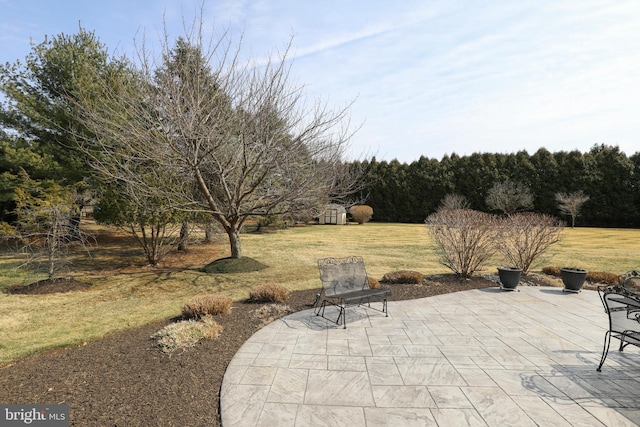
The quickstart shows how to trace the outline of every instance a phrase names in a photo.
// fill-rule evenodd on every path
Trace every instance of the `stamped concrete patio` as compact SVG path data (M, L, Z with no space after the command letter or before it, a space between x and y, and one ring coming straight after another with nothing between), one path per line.
M612 347L601 373L596 371L608 322L597 292L563 293L560 288L522 287L514 293L493 288L455 293L416 300L389 302L389 318L375 311L359 308L348 311L346 330L306 310L275 321L253 335L237 353L228 367L221 389L221 412L223 427L242 426L454 426L634 426L640 424L640 351L631 345L621 353L617 351L618 340L612 340Z

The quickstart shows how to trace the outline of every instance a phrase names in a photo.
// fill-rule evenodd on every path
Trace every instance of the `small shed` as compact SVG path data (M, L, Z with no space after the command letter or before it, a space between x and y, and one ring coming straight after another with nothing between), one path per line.
M319 218L319 224L347 225L346 210L343 206L336 204L330 204L325 207L325 210L320 213Z

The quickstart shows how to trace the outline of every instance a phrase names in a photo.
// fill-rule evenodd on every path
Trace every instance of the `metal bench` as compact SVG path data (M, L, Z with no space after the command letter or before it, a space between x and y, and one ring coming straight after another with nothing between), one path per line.
M335 323L346 328L346 310L348 306L367 304L371 309L371 302L382 301L382 311L388 318L387 300L392 291L383 288L375 289L370 288L363 258L356 255L344 258L325 258L318 260L318 265L322 287L322 291L316 298L315 305L315 314L325 318L325 308L329 304L338 308L339 314Z
M607 286L602 286L598 287L598 292L605 310L609 318L609 330L606 332L602 357L599 365L596 371L600 371L607 357L612 337L620 340L619 352L623 350L629 344L640 347L640 293L632 290L628 287L631 283L640 279L640 275L637 269L620 276L620 284Z

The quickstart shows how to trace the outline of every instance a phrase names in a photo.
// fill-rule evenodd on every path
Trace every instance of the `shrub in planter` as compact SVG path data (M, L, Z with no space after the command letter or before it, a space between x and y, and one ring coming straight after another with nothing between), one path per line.
M272 302L276 303L286 301L289 297L289 292L287 288L282 285L278 284L261 284L253 287L250 291L249 296L249 300L253 302Z
M197 319L209 316L219 315L224 316L228 315L231 309L233 299L221 293L216 293L197 296L183 306L182 313L183 317L187 319Z

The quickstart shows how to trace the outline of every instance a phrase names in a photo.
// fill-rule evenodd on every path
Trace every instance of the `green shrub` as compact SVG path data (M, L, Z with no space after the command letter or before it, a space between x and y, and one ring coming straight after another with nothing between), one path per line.
M214 339L219 335L223 327L215 322L209 315L198 321L191 319L170 324L151 336L151 339L155 339L162 352L170 354L179 349L183 350L193 346L202 339Z
M422 284L424 278L422 274L418 272L405 270L400 270L402 271L391 272L384 275L381 282L395 284Z
M250 291L249 296L249 300L253 302L272 302L277 303L285 301L289 298L289 292L287 288L282 285L278 284L261 284L253 287Z
M221 293L196 296L183 307L182 312L183 317L187 319L198 319L207 316L213 316L218 315L225 316L229 314L232 304L232 299L229 297Z

